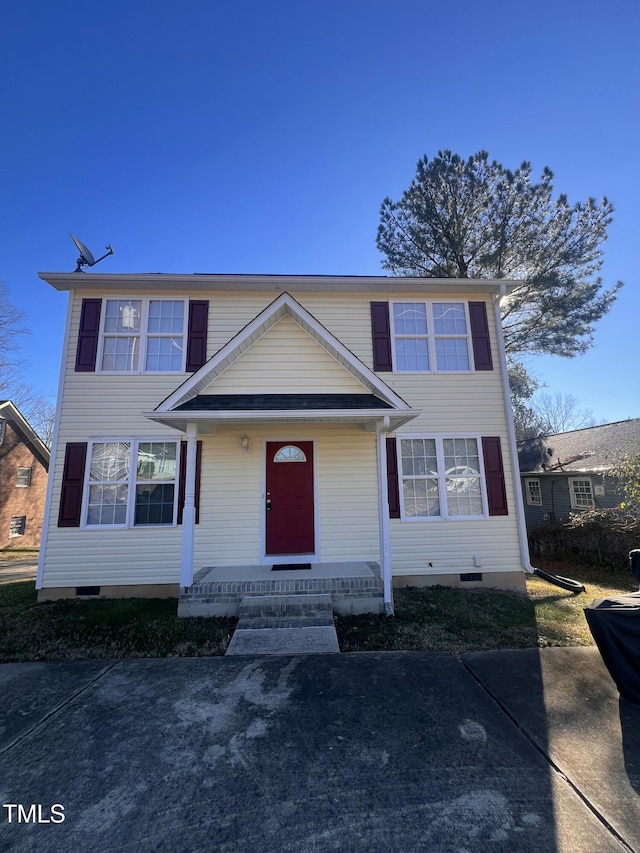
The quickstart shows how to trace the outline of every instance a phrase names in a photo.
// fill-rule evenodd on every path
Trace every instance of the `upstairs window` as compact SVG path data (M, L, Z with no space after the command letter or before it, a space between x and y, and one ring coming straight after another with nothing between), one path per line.
M397 372L467 372L471 371L469 329L466 302L394 302L392 313L393 365Z
M105 299L99 362L101 372L117 373L164 372L183 372L185 368L185 300L155 299Z
M17 472L16 483L16 487L28 487L31 485L32 471L32 467L18 467Z

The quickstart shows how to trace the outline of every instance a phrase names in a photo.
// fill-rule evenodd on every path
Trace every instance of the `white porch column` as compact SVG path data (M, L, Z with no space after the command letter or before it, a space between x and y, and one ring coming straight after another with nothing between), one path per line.
M389 427L389 417L385 418L377 424L377 450L379 493L379 527L380 549L380 560L383 583L385 611L386 615L392 615L394 610L391 580L390 540L389 523L386 438Z
M180 577L180 587L191 586L193 578L194 542L195 532L195 485L197 438L197 424L188 422L186 432L187 441L186 456L185 489L185 501L182 518L181 568Z

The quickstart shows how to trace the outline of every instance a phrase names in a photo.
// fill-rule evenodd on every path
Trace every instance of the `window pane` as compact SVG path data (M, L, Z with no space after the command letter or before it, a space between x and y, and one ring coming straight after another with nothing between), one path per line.
M141 442L138 447L137 466L137 480L168 480L175 481L176 475L176 442Z
M410 518L419 517L435 517L440 515L440 508L437 479L431 478L419 479L413 479L403 480L403 492L405 516Z
M394 327L396 335L427 335L427 329L426 305L422 303L395 303L393 307L394 315Z
M122 524L126 522L127 499L128 489L127 485L97 485L89 487L89 498L87 520L87 524L103 525Z
M149 304L148 333L173 333L182 334L184 326L184 301L162 300L151 300Z
M175 489L173 483L169 484L149 484L136 486L135 525L173 524L174 496Z
M148 371L170 371L174 372L182 370L182 363L183 341L182 337L149 337L147 345L147 352L145 369Z
M104 332L125 332L134 333L140 331L141 309L142 304L140 300L106 300L106 306L104 328Z
M428 371L430 368L427 341L425 338L397 338L395 341L396 369L400 371Z
M290 445L279 449L276 453L273 461L277 463L286 462L306 462L306 456L302 450L295 446Z
M90 472L90 480L97 481L120 481L127 480L129 475L130 455L130 444L123 442L114 442L110 443L96 443L92 445Z
M435 340L436 356L436 365L438 370L445 371L461 371L470 369L468 350L468 346L466 338L444 338Z
M404 476L419 475L437 475L437 462L435 444L435 439L403 439L401 442L402 472Z
M453 474L451 473L479 475L479 459L477 441L474 439L444 439L443 444L446 474Z
M131 372L138 371L139 338L134 336L126 337L105 337L104 342L101 370L106 371Z
M459 334L466 335L467 329L464 305L463 303L433 303L434 330L436 334Z
M481 489L479 478L466 477L462 478L454 477L447 477L446 482L446 488L448 512L450 516L477 516L483 514Z

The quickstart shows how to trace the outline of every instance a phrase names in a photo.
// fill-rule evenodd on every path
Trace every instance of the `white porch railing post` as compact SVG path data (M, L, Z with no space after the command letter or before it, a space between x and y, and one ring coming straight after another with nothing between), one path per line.
M182 518L181 566L180 577L180 587L186 587L191 585L193 578L194 542L195 532L195 484L197 440L197 424L188 422L186 432L187 441L186 456L185 489L185 501Z
M377 449L379 492L379 522L380 556L381 569L383 582L385 613L391 616L394 610L391 580L390 538L389 523L386 438L389 427L389 420L387 416L377 426Z

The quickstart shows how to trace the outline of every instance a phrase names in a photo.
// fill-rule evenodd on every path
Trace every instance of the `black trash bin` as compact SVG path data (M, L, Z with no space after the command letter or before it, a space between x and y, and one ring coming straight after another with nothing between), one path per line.
M622 697L629 702L640 705L640 592L626 595L597 599L584 608L585 617L602 658ZM640 548L629 553L631 570L640 583Z

